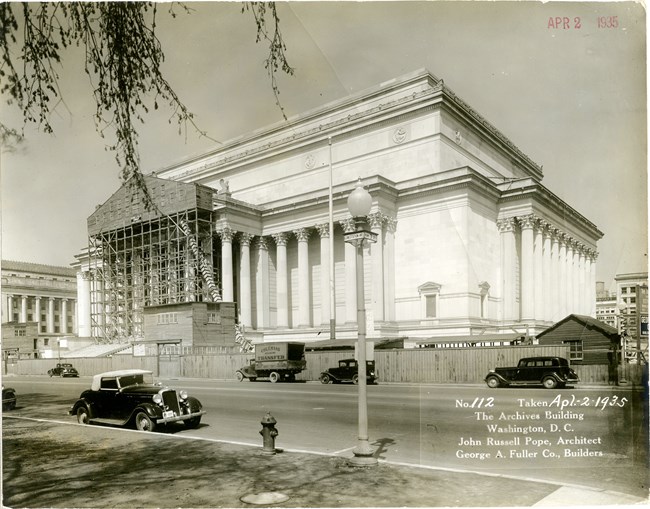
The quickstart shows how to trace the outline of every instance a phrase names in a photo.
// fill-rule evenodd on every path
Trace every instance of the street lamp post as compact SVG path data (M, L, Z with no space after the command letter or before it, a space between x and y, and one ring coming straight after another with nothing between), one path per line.
M366 467L378 465L378 461L373 455L373 451L369 444L368 435L367 390L366 339L366 319L364 281L364 257L363 250L365 242L371 243L376 241L377 235L369 230L366 218L370 211L372 199L369 193L364 188L359 178L354 191L348 197L347 205L355 224L355 232L345 233L345 241L355 246L356 250L357 317L358 337L358 442L353 451L354 457L350 459L350 465Z

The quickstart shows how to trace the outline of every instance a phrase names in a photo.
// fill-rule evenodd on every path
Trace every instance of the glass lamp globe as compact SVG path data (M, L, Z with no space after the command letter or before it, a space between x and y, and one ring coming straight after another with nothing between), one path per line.
M353 192L349 196L347 202L348 209L352 216L353 217L363 217L369 214L372 204L372 197L364 188L360 179L359 179Z

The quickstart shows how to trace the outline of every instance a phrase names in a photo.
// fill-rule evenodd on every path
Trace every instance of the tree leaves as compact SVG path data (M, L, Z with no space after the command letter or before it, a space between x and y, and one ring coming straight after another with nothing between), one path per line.
M109 130L113 140L106 148L115 152L121 178L138 187L145 184L140 169L137 125L143 124L152 98L154 111L159 108L159 103L166 103L172 113L168 122L176 122L180 134L190 125L201 136L208 136L195 123L193 115L182 102L160 70L165 55L155 31L158 6L155 2L121 2L0 2L0 91L7 96L9 104L15 105L23 111L24 124L33 123L46 132L51 133L50 115L62 97L58 84L63 50L73 45L84 49L84 69L90 80L96 105L94 119L98 133L104 138ZM286 120L285 112L280 104L276 73L280 71L292 75L294 71L287 62L275 3L246 2L241 10L253 12L257 27L257 42L266 41L269 45L269 55L265 62L277 104ZM16 130L1 126L4 140L23 135ZM178 4L166 4L170 16L175 17ZM144 192L146 208L152 207L147 189L139 188ZM190 11L181 4L181 10Z

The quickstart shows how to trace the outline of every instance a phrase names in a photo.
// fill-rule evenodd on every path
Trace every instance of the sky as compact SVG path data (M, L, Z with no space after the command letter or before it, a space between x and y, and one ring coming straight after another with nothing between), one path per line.
M648 225L647 200L646 25L643 7L635 2L416 2L290 2L277 4L288 59L296 74L279 78L282 107L290 117L419 69L427 68L544 169L543 185L597 226L605 235L599 242L596 278L610 288L616 274L647 271ZM120 186L118 166L94 127L91 89L78 49L67 52L60 68L62 98L52 118L55 134L47 135L28 127L24 143L0 154L2 259L67 266L87 243L86 218ZM219 147L221 143L283 120L264 68L266 47L255 42L255 19L235 2L187 3L192 12L171 18L161 3L157 30L166 56L163 69L170 83L210 139L189 131L180 133L164 107L148 116L140 127L140 154L143 173L148 173ZM20 113L4 102L0 106L0 122L18 126Z

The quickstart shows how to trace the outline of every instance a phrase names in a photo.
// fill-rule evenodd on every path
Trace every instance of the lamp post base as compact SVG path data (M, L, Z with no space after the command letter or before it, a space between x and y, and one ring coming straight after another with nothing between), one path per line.
M378 459L373 455L374 451L372 450L367 442L361 442L353 451L354 457L349 459L348 461L351 466L360 467L367 467L374 466L378 465Z

